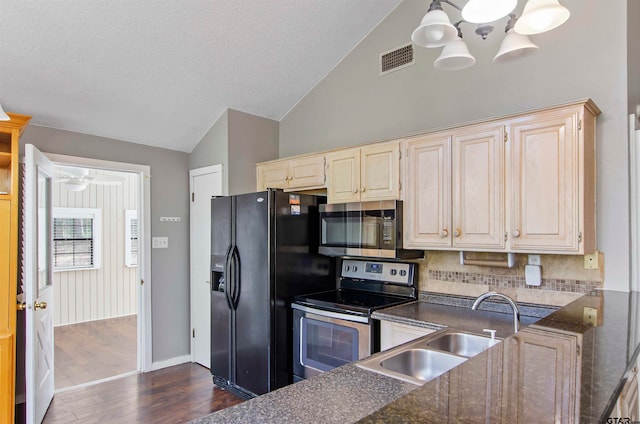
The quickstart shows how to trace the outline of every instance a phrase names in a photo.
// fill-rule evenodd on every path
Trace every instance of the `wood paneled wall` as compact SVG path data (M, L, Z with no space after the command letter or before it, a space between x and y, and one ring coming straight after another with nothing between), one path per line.
M53 188L53 207L88 208L98 208L102 210L102 262L101 269L54 272L53 276L55 292L55 326L64 325L133 314L137 313L137 267L125 267L125 210L130 209L138 210L137 192L139 175L130 173L99 171L95 173L120 176L123 180L121 185L89 185L85 190L78 192L69 191L62 182L55 182Z

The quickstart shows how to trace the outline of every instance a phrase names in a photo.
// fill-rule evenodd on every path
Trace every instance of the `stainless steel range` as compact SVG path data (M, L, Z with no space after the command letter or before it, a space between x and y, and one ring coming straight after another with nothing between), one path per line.
M415 284L417 278L416 264L410 263L372 260L350 259L342 259L340 277L337 290L297 296L292 304L294 316L294 382L311 376L366 357L380 350L378 321L371 318L372 311L416 300L417 290Z

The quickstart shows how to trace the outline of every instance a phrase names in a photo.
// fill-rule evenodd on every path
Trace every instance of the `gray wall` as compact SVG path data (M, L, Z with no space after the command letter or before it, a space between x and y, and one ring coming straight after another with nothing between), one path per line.
M256 178L255 163L275 159L278 155L279 122L234 110L229 110L229 194L237 194L256 191Z
M151 249L151 281L153 340L153 362L160 361L189 354L190 350L189 327L189 218L188 177L189 155L186 153L136 144L106 138L31 125L27 127L20 141L21 145L33 144L43 152L120 162L147 165L151 166L151 236L167 236L169 240L169 249ZM177 216L182 217L181 223L167 223L158 221L160 216Z
M636 106L640 105L640 15L640 1L634 0L628 0L627 27L627 37L628 67L629 103L629 113L636 113Z
M280 122L280 157L400 137L483 119L591 97L603 112L598 118L597 145L597 202L598 248L605 253L605 286L610 289L628 290L629 264L628 234L629 226L628 210L627 113L627 4L623 1L610 1L604 8L598 0L562 0L571 11L571 18L562 26L550 32L531 37L541 48L534 55L508 64L495 65L491 61L502 39L500 27L484 41L474 34L472 25L463 25L464 38L477 60L476 66L460 71L438 71L432 65L441 50L416 48L416 65L380 77L378 70L379 54L410 42L410 35L420 21L429 4L429 0L405 0L377 27Z
M189 159L190 169L198 168L222 163L225 175L224 184L228 194L232 195L256 191L256 179L255 164L259 162L276 159L278 155L279 122L231 109L227 109L207 133L190 154Z
M229 154L228 143L228 108L213 125L198 144L189 155L189 169L194 169L212 165L222 164L225 171L228 169L228 158Z

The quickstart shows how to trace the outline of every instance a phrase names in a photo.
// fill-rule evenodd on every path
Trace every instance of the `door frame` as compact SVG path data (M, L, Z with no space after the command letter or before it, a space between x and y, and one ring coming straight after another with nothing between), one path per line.
M140 201L139 210L139 240L141 240L141 247L139 254L138 274L142 284L138 285L137 344L137 371L146 372L153 370L151 299L151 207L150 194L151 170L150 166L80 157L42 152L56 165L65 165L85 167L115 171L134 173L139 174L139 197Z
M194 177L219 172L221 176L222 196L228 196L228 188L226 182L226 176L224 172L223 164L217 164L215 165L207 166L189 170L189 192L193 194L194 192L193 181ZM197 229L194 217L193 202L190 202L190 286L190 305L194 305L194 298L195 294L193 277L194 275L193 270L195 266L192 253L194 250L194 239L193 235ZM195 341L193 337L190 337L190 352L191 362L195 362ZM194 323L197 318L193 306L190 309L190 328L194 329Z

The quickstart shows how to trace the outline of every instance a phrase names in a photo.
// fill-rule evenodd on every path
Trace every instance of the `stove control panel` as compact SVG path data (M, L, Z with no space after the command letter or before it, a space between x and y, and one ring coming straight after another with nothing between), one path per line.
M389 262L370 260L362 260L346 259L342 261L341 277L346 278L355 279L372 280L382 282L387 282L395 284L408 285L413 285L413 268L416 264L393 262Z

